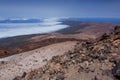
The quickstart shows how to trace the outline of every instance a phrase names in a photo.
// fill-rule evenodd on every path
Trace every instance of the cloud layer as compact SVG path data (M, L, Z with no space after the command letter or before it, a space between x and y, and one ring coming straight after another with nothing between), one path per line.
M5 24L0 24L0 38L10 37L14 36L23 35L33 34L42 33L47 33L56 31L64 28L69 27L66 25L62 25L61 22L58 22L58 19L54 18L50 19L46 19L42 21L44 22L38 23L28 23L30 24L26 23L28 24L21 23L23 24L20 24L16 23L18 24L13 23Z

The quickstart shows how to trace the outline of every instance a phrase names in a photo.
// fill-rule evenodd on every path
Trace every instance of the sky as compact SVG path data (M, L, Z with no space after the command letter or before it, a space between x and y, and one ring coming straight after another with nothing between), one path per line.
M120 0L0 0L0 16L1 20L3 18L43 18L60 17L71 17L78 18L82 17L88 18L88 17L92 18L94 17L111 18L120 18Z

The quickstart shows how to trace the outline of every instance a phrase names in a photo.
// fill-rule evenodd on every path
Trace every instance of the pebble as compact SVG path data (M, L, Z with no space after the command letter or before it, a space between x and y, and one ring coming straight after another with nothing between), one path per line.
M92 73L93 72L95 71L95 67L94 66L90 66L89 69Z

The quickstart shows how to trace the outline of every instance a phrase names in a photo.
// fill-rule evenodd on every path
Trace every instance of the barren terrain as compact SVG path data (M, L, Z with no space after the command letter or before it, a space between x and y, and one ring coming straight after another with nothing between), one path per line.
M64 24L68 24L72 27L52 33L47 34L43 34L29 35L14 37L2 39L0 39L0 80L120 80L120 31L120 27L118 24L106 23L92 23L86 22L88 23L69 21L64 23Z
M41 67L46 64L46 61L51 59L54 56L59 55L63 55L64 53L70 51L68 50L72 50L75 48L73 48L76 43L75 41L71 42L73 41L67 41L69 42L64 42L55 44L48 46L37 49L27 52L22 53L8 57L0 59L0 65L1 63L0 70L0 80L13 80L16 76L20 76L21 75L25 72L27 73L30 72L30 71L38 68Z

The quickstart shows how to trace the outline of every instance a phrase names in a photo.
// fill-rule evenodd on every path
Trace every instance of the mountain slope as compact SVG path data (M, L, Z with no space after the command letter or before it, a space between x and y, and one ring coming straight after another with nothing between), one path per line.
M111 33L102 35L101 37L94 41L81 41L76 44L74 49L73 51L69 51L66 53L62 55L55 56L49 61L48 61L46 65L41 68L37 69L34 70L29 73L25 74L24 73L22 77L20 76L17 77L13 80L119 80L120 78L120 57L120 27L116 27Z
M17 76L24 75L22 74L28 73L33 70L36 69L40 68L41 67L47 63L47 61L48 61L54 56L59 55L63 55L64 53L70 51L68 50L72 51L73 50L76 43L76 41L66 41L68 42L64 42L55 44L40 48L26 52L15 55L0 59L0 80L12 80Z

